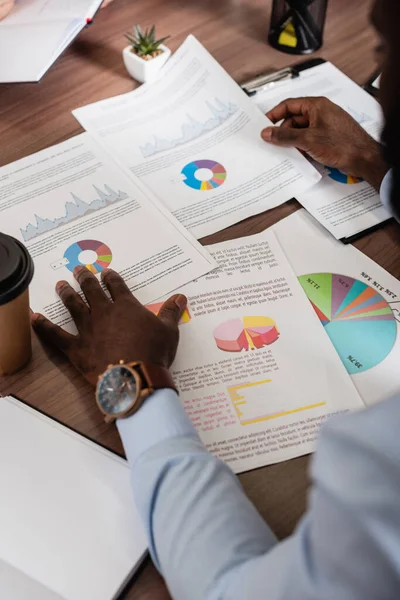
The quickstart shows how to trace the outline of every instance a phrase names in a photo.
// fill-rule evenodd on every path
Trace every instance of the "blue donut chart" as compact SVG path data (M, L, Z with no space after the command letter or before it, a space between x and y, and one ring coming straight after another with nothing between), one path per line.
M83 240L71 244L64 253L64 258L69 262L65 265L72 273L76 267L81 266L85 267L94 274L98 274L108 267L112 260L112 253L110 248L102 242L97 240ZM88 264L83 264L79 258L80 254L86 250L94 251L97 255L97 258L95 262Z
M357 184L363 182L363 179L348 175L336 168L329 167L327 166L326 168L328 172L328 176L335 181L342 184Z
M197 160L187 164L181 171L181 175L184 177L183 182L189 187L196 190L207 191L214 189L220 186L225 182L227 175L226 169L219 163L213 160ZM202 181L196 178L196 172L200 169L209 169L212 173L210 180Z

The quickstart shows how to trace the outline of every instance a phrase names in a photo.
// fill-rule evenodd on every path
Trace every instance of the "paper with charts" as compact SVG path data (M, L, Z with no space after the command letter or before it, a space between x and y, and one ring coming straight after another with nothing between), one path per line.
M2 231L17 238L26 245L35 262L35 274L31 287L31 305L33 310L42 312L53 321L69 330L74 331L70 315L56 295L55 286L58 280L66 280L78 290L72 271L77 266L85 266L96 276L109 266L120 272L135 295L145 304L214 269L215 264L208 252L170 215L134 177L130 177L85 133L65 142L6 166L0 169L0 210Z
M313 450L319 427L329 415L362 407L362 402L348 374L303 291L273 233L270 229L262 234L207 247L220 266L218 270L182 288L190 301L180 327L180 344L172 372L185 408L207 447L224 460L237 472L299 456Z
M302 205L338 239L350 237L386 220L391 217L381 203L379 194L367 182L332 168L312 162L314 166L321 172L322 178L318 184L306 192L296 191L295 196ZM379 103L332 64L326 63L304 71L299 77L258 94L252 98L264 114L280 102L288 98L296 98L306 96L325 96L344 109L373 137L378 140L383 126L382 112Z
M366 405L371 405L400 393L399 365L400 361L400 338L398 331L400 320L400 282L369 258L352 246L339 243L303 209L272 227L281 245L328 337L334 346Z
M74 111L75 116L87 131L96 137L117 159L145 182L180 222L198 238L215 232L252 215L257 214L285 202L317 182L321 177L297 150L272 148L260 139L260 132L269 122L219 64L193 36L189 36L163 69L161 79L127 94L101 101Z

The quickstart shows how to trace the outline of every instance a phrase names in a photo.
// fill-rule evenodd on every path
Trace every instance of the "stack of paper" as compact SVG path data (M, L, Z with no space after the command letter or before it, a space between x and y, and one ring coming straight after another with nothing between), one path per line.
M0 498L0 590L2 600L113 600L139 565L146 552L146 540L140 519L133 505L130 482L130 471L126 461L13 398L0 398L0 473L4 484Z

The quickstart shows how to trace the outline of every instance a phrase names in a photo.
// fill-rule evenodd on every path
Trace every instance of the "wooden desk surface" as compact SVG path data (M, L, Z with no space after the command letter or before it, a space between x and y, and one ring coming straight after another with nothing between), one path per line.
M126 44L123 35L135 22L144 25L156 23L160 35L172 34L169 46L174 50L190 32L195 34L238 82L268 68L279 68L295 62L296 58L275 51L266 44L271 4L271 0L117 0L99 13L93 25L86 30L39 84L0 85L0 166L78 134L82 130L70 111L79 106L133 89L134 84L127 74L122 63L121 50ZM93 392L62 356L49 348L44 349L34 339L34 357L29 366L17 375L0 381L0 393L14 393L80 431L118 451L121 446L116 430L105 425L93 402ZM307 484L307 458L303 457L289 462L256 470L239 476L248 495L279 537L289 535L305 508ZM358 83L365 83L376 68L373 55L375 36L367 20L371 0L332 0L329 5L324 48L317 54L333 62ZM355 245L396 277L400 277L400 262L396 256L399 229L393 224L389 224L379 231L366 237ZM297 203L291 202L283 206L238 224L206 239L214 242L259 232L298 209ZM126 598L161 600L169 597L164 584L148 560Z

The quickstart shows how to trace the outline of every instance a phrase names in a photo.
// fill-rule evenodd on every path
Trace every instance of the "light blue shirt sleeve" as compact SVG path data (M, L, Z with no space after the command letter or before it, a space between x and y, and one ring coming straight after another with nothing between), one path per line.
M331 419L323 429L311 470L312 482L307 513L292 536L280 543L245 495L237 479L228 467L206 451L185 413L176 394L170 390L161 390L150 397L137 414L117 423L132 471L132 481L135 500L146 528L153 560L164 576L174 600L390 600L400 597L400 397L364 411Z
M390 199L392 184L392 171L390 170L385 176L381 183L380 192L380 198L382 203L387 210L391 213Z

